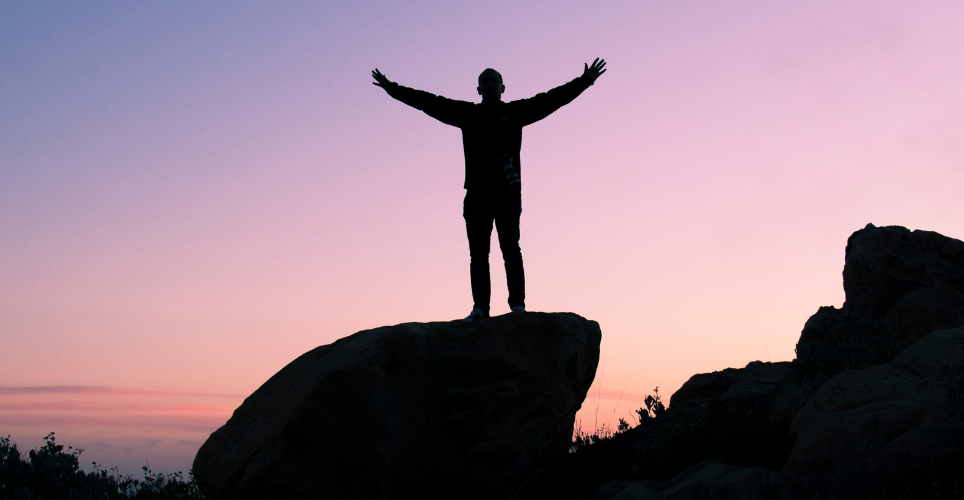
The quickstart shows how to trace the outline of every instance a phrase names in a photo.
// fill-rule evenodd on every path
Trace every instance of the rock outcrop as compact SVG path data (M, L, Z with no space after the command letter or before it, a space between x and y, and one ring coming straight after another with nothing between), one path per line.
M777 469L782 466L791 445L787 431L792 415L810 399L808 395L795 381L788 362L771 363L755 361L740 369L730 368L717 372L693 375L672 397L669 408L663 417L651 419L617 437L618 441L625 441L637 474L656 479L666 479L703 460L721 459L731 463L750 466L762 466Z
M198 452L193 469L204 494L211 499L318 498L509 498L549 459L564 454L570 446L575 414L581 405L592 382L598 362L601 334L597 323L569 313L530 313L507 315L473 323L412 323L363 331L311 351L294 360L247 398L225 425L214 433Z
M710 373L693 375L671 398L670 408L685 408L693 409L714 404L726 404L741 408L745 412L760 410L770 414L783 415L795 413L808 399L799 386L793 383L790 362L772 362L752 361L743 369L730 368Z
M845 370L860 369L889 362L903 349L931 331L964 326L964 242L929 231L911 231L900 226L878 227L869 224L848 238L843 279L846 300L842 308L822 307L806 323L797 344L795 366L804 377L809 389L814 391L829 378Z
M846 297L844 309L862 313L874 317L883 317L904 297L910 293L932 287L948 287L964 292L964 242L934 232L917 230L911 231L900 226L878 227L868 224L865 228L853 233L848 240L843 274Z
M783 472L791 480L810 477L824 477L841 493L840 488L876 487L884 476L895 473L894 467L906 468L911 464L954 463L964 457L964 328L932 332L899 353L892 363L840 373L823 385L810 402L797 413L790 430L795 443ZM862 480L866 485L854 485Z
M666 414L615 437L607 446L635 467L622 469L622 480L606 482L594 489L594 498L740 498L856 498L958 494L954 481L964 479L964 344L964 242L932 232L868 225L848 238L843 275L846 300L842 308L822 307L806 322L797 345L797 358L791 363L751 363L744 368L695 375L674 394ZM620 463L620 458L609 458L608 463Z

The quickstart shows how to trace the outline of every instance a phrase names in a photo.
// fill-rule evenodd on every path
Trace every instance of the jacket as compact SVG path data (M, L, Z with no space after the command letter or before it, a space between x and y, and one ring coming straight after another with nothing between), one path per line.
M471 191L493 191L506 182L501 165L495 160L504 155L511 156L516 172L521 177L521 166L520 153L523 127L539 121L574 99L593 83L581 76L565 84L530 98L507 102L491 102L475 103L450 99L393 83L384 89L390 96L429 115L446 124L461 128L465 161L465 177L464 188Z

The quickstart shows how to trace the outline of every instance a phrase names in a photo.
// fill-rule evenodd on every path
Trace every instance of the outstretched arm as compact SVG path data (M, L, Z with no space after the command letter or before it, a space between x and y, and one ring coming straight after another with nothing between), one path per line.
M458 127L461 125L467 109L471 108L472 104L466 102L453 100L426 92L402 86L390 80L376 68L372 73L374 80L373 84L382 88L392 97L408 105L420 110L444 123Z
M583 74L571 81L561 86L527 99L510 103L518 107L523 124L527 125L542 119L576 98L587 88L592 85L599 76L606 71L605 67L606 63L603 59L598 58L590 65L585 63Z

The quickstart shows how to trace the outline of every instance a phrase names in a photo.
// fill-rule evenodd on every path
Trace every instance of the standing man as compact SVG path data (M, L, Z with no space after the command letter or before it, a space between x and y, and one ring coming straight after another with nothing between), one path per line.
M477 321L488 317L491 290L488 259L493 220L497 229L500 247L503 255L509 293L508 302L512 312L525 313L525 280L520 246L521 186L521 166L520 157L522 128L542 119L577 97L605 71L605 61L597 58L591 66L586 64L582 75L563 85L530 98L504 103L501 98L505 90L501 74L490 68L479 74L477 91L482 97L481 103L452 100L426 92L401 86L391 81L377 69L373 70L374 85L381 87L392 97L462 131L465 166L465 196L463 210L470 251L470 274L474 307L465 322Z

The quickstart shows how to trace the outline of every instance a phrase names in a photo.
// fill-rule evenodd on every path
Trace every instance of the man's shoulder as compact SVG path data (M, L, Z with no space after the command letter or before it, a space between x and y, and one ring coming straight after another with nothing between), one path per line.
M515 100L505 103L506 112L511 113L515 113L522 112L531 108L538 100L539 95Z

